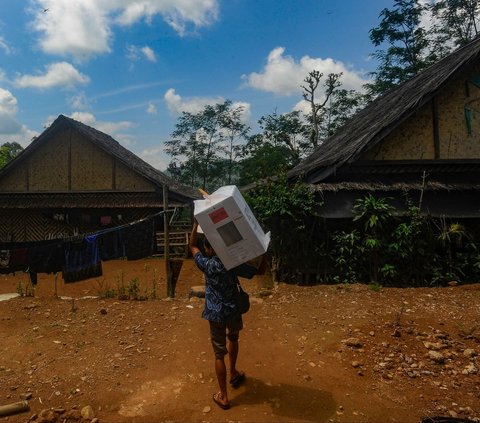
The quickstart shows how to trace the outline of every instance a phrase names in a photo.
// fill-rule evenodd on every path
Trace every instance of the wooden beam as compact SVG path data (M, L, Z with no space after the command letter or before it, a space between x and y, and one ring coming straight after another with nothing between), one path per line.
M433 129L434 152L434 159L438 160L439 158L440 160L440 138L439 125L438 104L437 97L433 97L432 100L432 107Z
M168 208L168 186L164 184L163 187L163 194L164 226L164 254L166 274L167 288L167 297L174 298L175 294L172 282L172 270L170 260L170 253L169 246L170 248L169 237L169 221L167 212Z
M68 151L68 191L72 191L72 130L70 127L69 132Z

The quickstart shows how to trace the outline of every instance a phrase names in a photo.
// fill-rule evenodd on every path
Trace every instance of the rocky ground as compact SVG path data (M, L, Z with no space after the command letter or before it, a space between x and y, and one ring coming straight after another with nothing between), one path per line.
M434 288L400 289L375 289L359 284L303 287L272 283L268 276L241 283L252 295L252 308L245 317L245 328L241 335L239 366L247 373L246 385L230 392L231 410L221 410L212 402L212 394L217 391L207 323L200 317L204 300L195 297L189 298L190 287L200 283L201 275L190 260L185 260L177 286L177 297L172 300L166 298L163 262L159 259L105 262L104 277L66 285L52 275L41 275L34 297L19 297L0 302L0 407L21 401L28 402L29 411L3 418L7 422L297 422L421 422L422 418L442 416L480 422L480 284ZM141 301L97 297L118 290L120 280L132 293L132 285L139 284L138 297L157 297ZM0 275L0 294L24 291L25 274L11 276Z

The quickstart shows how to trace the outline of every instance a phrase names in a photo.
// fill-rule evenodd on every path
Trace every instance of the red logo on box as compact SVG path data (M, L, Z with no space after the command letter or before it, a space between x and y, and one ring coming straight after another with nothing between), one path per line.
M209 214L209 216L213 224L214 223L215 224L229 217L228 216L228 215L224 208L223 207L217 210L216 210Z

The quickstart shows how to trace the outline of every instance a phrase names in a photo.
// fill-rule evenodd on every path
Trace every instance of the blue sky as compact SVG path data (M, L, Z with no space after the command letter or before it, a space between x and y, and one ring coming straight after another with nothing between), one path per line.
M375 50L369 39L369 30L378 24L380 10L393 6L393 0L27 0L0 0L0 143L15 141L25 146L60 114L70 116L111 135L123 145L157 168L164 170L169 160L163 151L163 142L168 139L181 111L197 112L204 106L228 99L244 107L243 119L254 129L259 118L274 111L281 113L303 108L300 85L310 70L316 69L325 73L342 72L344 88L360 89L377 65L369 56Z

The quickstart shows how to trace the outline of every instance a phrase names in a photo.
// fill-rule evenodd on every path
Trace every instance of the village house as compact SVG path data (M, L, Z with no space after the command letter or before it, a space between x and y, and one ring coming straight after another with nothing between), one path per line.
M409 81L379 97L358 113L343 127L288 173L291 180L299 178L312 185L324 204L318 212L327 219L351 217L355 200L371 194L379 198L389 198L391 203L400 211L406 207L406 197L414 204L421 207L422 213L432 216L445 216L453 218L476 218L480 215L480 83L480 37L417 75Z
M52 239L92 232L132 222L162 211L164 206L163 189L167 188L169 209L190 207L194 199L199 197L195 191L173 180L141 159L108 135L73 119L61 115L20 154L0 171L0 242L25 242ZM155 218L155 230L163 230L163 216Z

